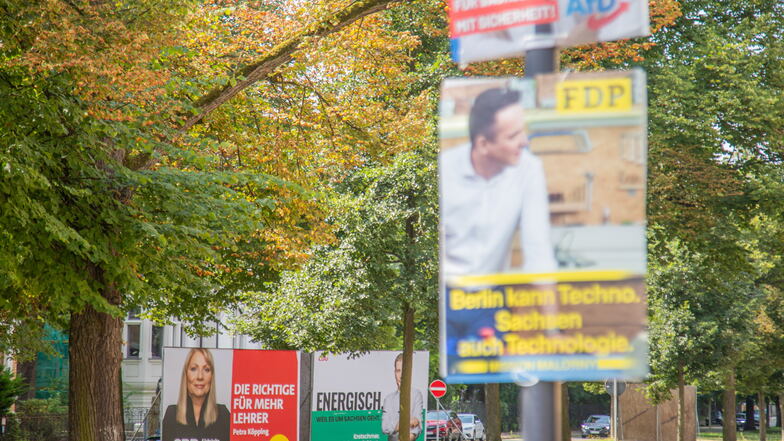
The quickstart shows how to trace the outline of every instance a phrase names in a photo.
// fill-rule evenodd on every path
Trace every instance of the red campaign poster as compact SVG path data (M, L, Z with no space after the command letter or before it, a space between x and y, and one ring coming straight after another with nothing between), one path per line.
M231 405L231 441L298 441L299 385L299 364L298 353L294 351L273 351L235 350L233 357L233 371Z
M551 23L557 20L559 16L557 0L449 0L450 38L456 38L471 35L504 30L509 28L536 24Z

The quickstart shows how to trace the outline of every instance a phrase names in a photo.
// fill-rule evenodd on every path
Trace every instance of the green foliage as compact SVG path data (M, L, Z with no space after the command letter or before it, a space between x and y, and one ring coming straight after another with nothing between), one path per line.
M67 434L67 418L68 408L58 399L32 399L17 402L17 411L13 418L14 424L9 430L9 438L24 441L57 441L63 439Z
M669 394L679 368L685 369L687 381L701 381L701 387L716 388L734 366L747 366L760 349L753 336L758 333L759 311L766 309L766 281L779 276L781 245L778 224L782 197L779 168L784 148L780 131L784 125L782 43L783 5L779 2L732 0L725 2L693 0L680 3L684 15L652 37L657 44L646 56L649 75L650 126L649 183L649 293L652 378L650 392L658 401Z
M0 370L0 416L7 415L9 410L16 400L17 397L27 391L28 387L21 378L16 377L6 368Z
M435 317L437 293L437 242L436 173L433 153L400 153L391 164L358 170L329 201L333 214L331 221L335 228L336 244L317 247L309 260L301 269L284 273L275 290L249 294L238 329L271 347L335 351L358 351L399 348L402 344L394 336L401 322L402 304L407 302L415 307L419 334L417 341L429 343L428 347L435 348Z
M670 389L676 385L677 371L682 368L690 381L703 377L712 370L721 370L728 360L736 360L751 329L754 305L759 293L754 287L752 274L745 275L736 268L724 267L711 256L694 252L676 242L670 242L649 267L649 290L652 394L660 398L666 398Z
M284 184L263 174L237 173L215 170L210 160L193 151L166 160L178 162L182 168L165 167L136 170L129 167L142 132L132 126L86 118L81 102L71 94L71 84L65 74L35 79L9 67L0 69L0 146L0 200L0 304L4 315L30 327L16 326L9 333L40 327L44 321L64 329L70 312L78 312L87 305L114 314L137 305L155 307L162 318L170 315L204 321L235 298L236 284L251 288L274 278L276 270L262 258L241 254L245 249L263 250L267 242L258 233L272 216L275 196ZM107 285L125 293L121 304L113 304L103 296ZM255 197L239 192L248 188L256 188ZM230 260L232 271L225 270Z

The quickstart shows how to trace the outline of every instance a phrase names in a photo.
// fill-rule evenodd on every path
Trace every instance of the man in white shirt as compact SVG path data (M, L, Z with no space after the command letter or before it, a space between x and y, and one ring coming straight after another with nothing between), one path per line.
M441 207L443 233L442 266L445 276L473 275L503 272L509 268L509 254L514 234L519 229L524 260L521 272L553 272L557 267L550 239L549 209L545 178L541 161L529 151L523 108L520 103L520 92L501 88L483 91L475 100L469 115L469 129L470 143L443 152L440 157Z
M403 354L401 353L395 358L394 365L394 372L398 390L386 396L383 403L382 412L382 429L383 433L388 434L388 441L399 441L400 388L402 376L402 361ZM414 440L418 437L422 430L423 399L421 391L415 388L411 388L410 425L410 440Z

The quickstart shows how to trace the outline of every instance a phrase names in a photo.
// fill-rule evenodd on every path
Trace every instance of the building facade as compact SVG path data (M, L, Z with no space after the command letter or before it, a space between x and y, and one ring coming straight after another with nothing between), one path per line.
M229 334L224 323L218 322L209 324L215 327L215 335L194 337L188 335L182 323L175 321L173 325L157 326L150 319L142 318L138 313L131 312L125 320L123 331L123 351L122 374L124 404L126 409L138 409L149 408L156 394L163 370L163 347L198 347L228 349L261 349L260 345L251 341L248 336L238 336Z

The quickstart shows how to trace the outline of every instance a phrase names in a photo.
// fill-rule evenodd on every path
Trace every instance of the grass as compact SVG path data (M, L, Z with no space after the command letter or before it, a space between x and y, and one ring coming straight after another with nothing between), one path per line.
M706 431L701 428L701 431L697 437L697 441L707 441L722 440L722 433L720 429L718 430L714 429L710 431ZM743 432L737 432L737 441L759 441L759 431L745 431ZM779 428L773 427L768 429L766 436L766 441L781 441L781 429Z

